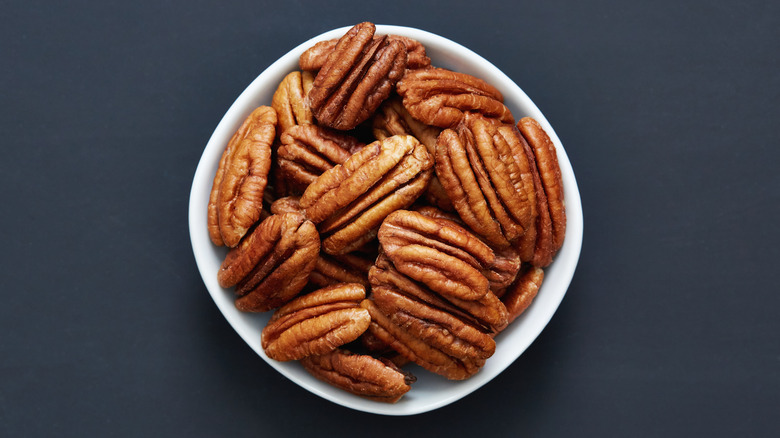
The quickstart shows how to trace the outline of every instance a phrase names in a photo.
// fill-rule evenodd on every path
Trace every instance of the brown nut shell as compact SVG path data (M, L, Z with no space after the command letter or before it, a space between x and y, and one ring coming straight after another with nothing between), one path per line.
M308 104L318 122L324 126L341 130L349 130L368 119L393 90L395 85L404 73L407 61L406 47L402 42L384 37L374 38L375 26L371 23L365 22L354 26L340 39L315 78L313 87L308 96Z
M515 123L511 112L503 103L503 96L497 89L483 80L470 75L441 68L429 68L431 69L408 70L396 87L398 94L402 96L404 106L414 118L426 124L446 128L455 128L467 112L479 113L486 117L502 123Z
M281 361L298 360L308 356L326 354L345 344L355 340L368 328L370 317L367 311L358 305L365 297L364 286L357 284L338 284L315 291L292 300L275 312L262 332L261 341L263 349L270 358Z
M346 391L372 400L390 403L395 403L412 388L409 386L417 380L411 373L402 370L390 361L378 359L368 355L353 354L342 349L338 349L328 354L303 358L300 362L306 370L319 379Z
M235 247L251 226L259 220L263 206L263 197L271 165L271 145L274 139L277 119L275 110L267 106L262 106L255 109L244 121L227 145L222 155L212 186L208 207L208 226L210 238L215 245L222 246Z
M258 225L239 245L228 253L218 272L218 282L223 287L236 287L236 306L239 310L253 312L263 312L280 306L294 297L305 286L309 275L315 266L320 246L319 236L314 225L301 214L289 213L271 216Z

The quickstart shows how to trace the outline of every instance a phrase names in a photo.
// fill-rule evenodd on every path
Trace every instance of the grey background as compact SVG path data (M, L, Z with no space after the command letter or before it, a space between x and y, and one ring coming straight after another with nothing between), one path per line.
M778 320L780 181L779 173L780 3L767 1L655 2L594 1L424 3L419 1L283 2L156 1L152 2L0 2L0 111L2 204L0 270L0 436L298 436L304 433L347 436L775 436L780 435L780 324ZM384 417L352 411L318 398L281 377L241 341L213 304L196 270L187 228L188 195L195 167L211 133L231 103L255 76L286 51L321 32L362 21L417 27L445 36L478 52L515 80L543 111L566 147L577 177L584 207L585 229L581 259L566 298L543 334L507 371L468 398L431 413L409 417Z

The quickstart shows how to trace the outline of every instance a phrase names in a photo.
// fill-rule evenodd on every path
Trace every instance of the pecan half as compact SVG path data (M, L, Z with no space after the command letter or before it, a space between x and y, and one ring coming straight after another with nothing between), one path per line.
M342 130L350 130L370 117L382 102L388 97L405 70L407 61L406 48L402 42L384 37L374 38L375 27L372 23L364 22L353 27L340 39L315 78L313 87L307 99L317 121L324 126Z
M212 186L208 207L208 215L207 220L210 238L215 245L222 246L235 247L250 228L259 220L263 206L263 197L271 164L271 145L274 139L277 119L275 110L267 106L262 106L255 109L245 120L226 146L221 158Z
M367 355L353 354L348 351L338 349L328 354L316 356L309 356L301 360L303 367L313 375L319 379L351 393L377 401L395 403L406 393L410 390L416 379L411 373L404 371L388 360L377 359Z
M281 215L273 215L262 222L236 247L229 251L218 272L218 281L221 286L227 288L236 286L236 307L241 311L262 312L281 306L299 293L306 284L310 273L314 268L320 248L319 236L314 225L301 214L288 213Z
M295 71L288 74L279 85L272 98L272 102L271 106L276 110L278 118L278 134L282 133L293 126L313 123L314 119L311 110L305 103L305 99L313 85L314 76L311 72L305 71Z
M489 292L489 281L481 272L493 264L495 257L493 251L476 236L453 222L443 219L430 218L414 211L400 210L389 215L381 225L378 235L379 241L384 251L399 271L424 284L443 295L450 296L465 300L477 300Z
M437 127L426 125L413 118L405 108L398 97L391 97L382 104L373 117L372 126L374 137L380 140L395 135L412 135L425 145L431 155L435 155L436 140L442 129ZM448 212L453 210L452 204L438 179L434 174L423 197L430 203Z
M364 146L362 142L349 135L312 124L292 126L281 134L281 144L277 151L279 169L289 192L301 194L319 175L337 165L341 164L355 152Z
M544 278L544 273L543 269L536 267L529 267L520 274L515 282L508 288L506 292L501 298L507 309L510 323L523 313L528 307L536 296Z
M299 59L299 65L302 70L315 71L320 70L325 63L328 57L335 49L338 39L332 39L317 43L302 54ZM402 42L406 49L408 57L407 66L408 69L418 69L430 67L431 62L426 53L425 47L418 41L408 37L390 34L386 36L389 41L397 40ZM373 37L378 39L378 36Z
M414 118L426 124L446 128L454 128L461 120L466 112L478 113L503 123L515 123L511 112L503 103L503 96L497 89L483 80L467 74L439 68L417 70L408 70L396 87L397 91L403 98L403 104Z
M512 128L503 130L480 115L468 114L456 130L447 129L439 136L436 152L436 172L462 220L473 230L498 247L505 247L520 238L534 220L534 205L529 194L534 188L529 182L529 178L523 175L517 162L517 156L524 153L517 137L519 133Z
M491 336L451 314L407 297L388 288L374 288L372 292L372 297L363 301L360 305L369 311L371 318L369 329L378 338L389 345L403 356L430 371L454 380L466 379L476 373L495 350L495 342Z
M281 361L298 360L308 356L326 354L345 344L355 340L369 327L370 317L367 311L358 305L365 297L365 288L358 284L339 284L324 288L296 298L274 312L271 318L261 334L261 344L268 357Z
M413 136L394 136L366 146L344 162L325 172L306 189L300 200L301 207L305 209L307 217L317 224L323 239L323 250L330 254L344 254L360 247L374 237L383 219L394 211L411 205L423 192L427 186L432 173L433 160L425 148Z
M561 248L565 236L566 220L563 186L561 172L554 144L544 130L537 121L529 117L525 117L518 121L517 127L527 141L533 151L541 182L547 201L550 216L552 231L552 253L556 252Z
M443 295L425 285L398 271L385 254L378 257L374 266L370 269L368 277L373 290L382 288L389 289L452 314L474 326L482 328L486 331L497 331L506 326L508 319L507 310L495 294L489 292L479 299L475 300L465 300L451 296Z

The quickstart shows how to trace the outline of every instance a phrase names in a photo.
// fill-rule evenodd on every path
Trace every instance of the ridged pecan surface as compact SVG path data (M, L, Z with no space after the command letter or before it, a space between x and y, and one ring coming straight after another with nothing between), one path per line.
M310 356L300 360L303 367L313 375L319 379L351 393L374 400L389 403L395 403L412 388L409 386L417 380L411 373L405 372L388 360L378 359L368 355L354 354L341 348L330 353L318 356Z
M349 130L368 119L393 90L395 85L404 73L407 61L406 47L401 41L388 39L385 35L374 39L375 27L372 23L360 23L352 28L340 39L315 78L313 86L307 99L317 121L324 126L342 130Z
M330 254L343 254L354 250L374 238L383 219L394 211L411 205L423 192L427 186L432 173L433 160L424 146L411 136L395 136L367 145L344 162L325 172L310 185L301 197L300 204L309 219L316 223L323 238L323 250Z
M310 273L314 268L320 248L319 236L314 225L301 214L288 213L280 215L273 215L263 221L235 248L228 253L218 272L218 280L221 286L227 288L235 286L237 308L242 311L263 312L279 307L299 293L306 284Z
M397 91L403 98L403 104L412 116L426 124L446 128L454 128L467 112L478 113L502 123L515 123L511 112L503 103L503 96L497 89L483 80L470 75L441 68L431 68L418 70L408 70L397 86Z
M288 74L279 85L272 98L272 107L276 110L278 118L278 125L277 134L280 135L293 126L314 123L313 115L310 109L305 102L306 97L313 86L314 76L311 72L305 71L295 71Z
M274 141L277 118L275 110L267 106L260 106L248 116L226 146L221 158L212 186L208 207L208 226L210 237L213 243L219 246L235 247L250 228L259 220L263 206L263 197L271 165L271 146Z

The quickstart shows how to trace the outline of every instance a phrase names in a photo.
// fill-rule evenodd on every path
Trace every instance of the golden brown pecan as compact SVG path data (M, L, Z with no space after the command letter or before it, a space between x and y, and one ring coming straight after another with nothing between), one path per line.
M503 96L496 88L482 80L473 76L440 68L430 69L408 70L396 87L397 91L403 98L403 104L414 118L426 124L446 128L453 128L458 125L466 112L480 113L487 118L494 119L502 123L515 123L510 110L503 103Z
M489 280L481 273L494 263L495 257L493 251L475 235L453 222L443 219L430 218L414 211L400 210L389 215L381 225L378 235L379 241L385 253L399 271L412 278L423 283L440 294L466 300L477 300L489 292Z
M435 155L436 140L442 128L426 125L414 119L403 106L398 97L391 97L383 103L377 111L372 121L372 128L374 137L380 140L394 135L413 135L426 147L431 155ZM452 204L437 177L434 174L423 197L430 203L448 212L453 210Z
M462 380L475 374L495 351L495 342L491 336L447 312L412 299L387 288L372 289L372 298L364 300L360 305L369 311L371 318L369 329L377 337L405 357L430 371L454 380Z
M364 146L362 142L349 135L312 124L292 126L281 135L281 144L277 151L279 171L287 186L288 192L300 194L318 177L325 171L330 169L337 164L341 164L355 152Z
M411 136L394 136L366 146L344 162L325 172L307 188L300 200L301 207L305 209L307 217L317 224L323 239L323 251L332 254L343 254L358 248L375 237L382 220L393 211L409 206L420 196L427 186L431 176L433 161L424 146Z
M392 403L396 402L411 389L410 385L417 380L411 373L404 371L388 360L377 359L367 355L353 354L348 351L338 349L328 354L316 356L309 356L301 360L303 367L313 375L319 379L351 393L377 401Z
M221 158L213 183L208 206L208 228L212 242L219 246L235 247L251 226L259 220L263 205L263 197L271 164L271 145L275 136L276 114L272 107L262 106L254 110L245 120L226 146Z
M552 253L557 252L562 246L565 234L566 225L565 204L561 172L554 144L538 122L532 118L526 117L517 122L517 127L525 138L533 151L540 178L547 201L552 227Z
M349 254L337 255L329 255L324 253L320 253L316 265L309 278L309 282L314 285L321 287L341 283L359 283L368 288L368 274L369 270L373 265L374 260L368 258L364 255L357 252L353 252Z
M300 292L307 282L310 272L314 269L320 246L319 236L314 225L301 214L288 213L280 215L273 215L262 222L236 247L229 251L218 272L219 285L226 288L236 286L236 307L241 311L262 312L281 306Z
M439 136L436 152L436 172L462 220L473 230L498 247L505 247L522 236L524 232L533 222L535 212L529 194L535 188L528 184L530 180L521 173L516 156L524 153L517 139L519 133L514 129L501 129L480 115L468 114L456 130L447 129Z
M281 135L285 131L293 126L313 123L314 119L310 109L305 103L305 99L313 85L314 76L311 72L305 71L301 72L295 71L288 74L279 85L272 98L272 107L276 110L278 118L278 126L277 133Z
M326 354L347 343L354 341L368 328L370 317L367 311L358 305L365 297L365 288L359 284L337 284L300 296L275 311L261 335L261 344L268 357L281 361L298 360L308 356Z
M335 49L338 39L332 39L317 43L302 54L299 59L299 65L302 70L315 71L321 69L328 57ZM429 67L431 62L426 53L425 47L418 41L408 37L390 34L386 36L389 41L397 40L403 43L406 49L408 57L407 69L417 69ZM374 36L375 39L380 37Z
M452 314L474 326L484 328L485 331L496 331L502 329L507 323L507 311L496 295L490 292L477 300L465 300L450 296L443 295L425 285L399 272L386 255L382 254L377 259L375 265L369 270L369 281L372 287L372 291L382 288L389 289Z
M389 40L385 35L374 39L375 27L372 23L364 22L353 27L340 39L315 78L313 87L307 96L308 104L318 122L327 127L343 130L350 130L369 118L383 101L388 97L405 70L407 59L406 49L403 43L397 40Z
M504 303L507 309L510 323L523 313L531 303L537 294L544 278L544 273L543 269L536 267L529 267L520 274L515 282L507 289L506 294L501 297L502 302Z

